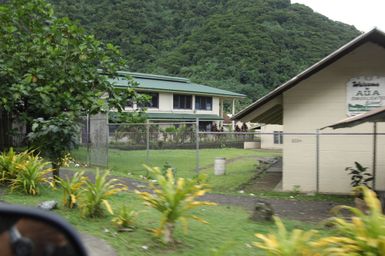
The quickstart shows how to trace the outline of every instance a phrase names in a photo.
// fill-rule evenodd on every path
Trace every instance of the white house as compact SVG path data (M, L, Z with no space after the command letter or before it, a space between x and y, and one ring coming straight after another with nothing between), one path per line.
M345 168L354 165L354 160L369 168L369 171L376 174L376 189L385 190L385 158L376 156L385 156L385 136L378 135L376 138L373 134L373 124L367 123L340 130L325 129L321 131L319 129L354 115L374 109L385 105L385 34L377 29L373 29L348 43L328 56L278 87L262 98L245 108L234 116L236 120L283 125L283 176L282 180L283 190L287 191L299 186L304 191L316 191L330 193L347 193L351 192L350 178ZM385 132L385 123L378 123L375 130L380 134Z
M234 100L245 97L245 95L224 90L199 84L193 83L188 79L184 78L139 73L123 72L119 73L123 75L129 74L138 85L135 90L151 97L146 113L148 120L156 122L166 122L195 121L198 117L200 129L206 130L210 128L213 122L222 122L224 113L223 107L224 101L230 101L234 106ZM128 86L127 80L124 77L113 81L114 85L119 88L124 88ZM132 102L127 105L126 110L132 111L138 108L136 103Z

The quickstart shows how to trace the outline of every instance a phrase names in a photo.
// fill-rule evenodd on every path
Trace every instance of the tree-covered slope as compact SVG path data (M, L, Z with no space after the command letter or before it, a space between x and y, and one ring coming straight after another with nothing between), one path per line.
M270 90L357 36L359 32L352 26L332 21L303 5L291 4L289 0L150 0L143 1L135 0L51 0L60 16L64 15L77 20L91 33L95 34L97 38L120 46L129 61L131 71L183 76L199 82L246 94L250 100L255 100Z

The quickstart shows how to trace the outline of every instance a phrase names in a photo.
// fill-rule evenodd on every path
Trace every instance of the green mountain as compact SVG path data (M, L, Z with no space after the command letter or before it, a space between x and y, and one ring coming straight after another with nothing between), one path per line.
M58 16L67 16L79 22L85 29L103 41L111 42L119 46L127 57L130 71L189 77L194 81L246 94L249 98L242 104L246 104L266 94L270 90L295 75L300 71L324 57L359 34L359 31L352 26L330 20L326 17L314 12L308 7L298 4L291 4L289 0L120 0L50 0L55 7Z

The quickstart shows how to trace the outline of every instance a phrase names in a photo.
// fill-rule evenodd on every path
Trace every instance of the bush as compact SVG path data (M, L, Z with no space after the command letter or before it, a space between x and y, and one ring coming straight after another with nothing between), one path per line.
M11 181L9 180L15 179L19 170L19 166L22 162L26 160L28 155L32 154L32 151L25 151L18 154L12 149L14 148L10 148L9 151L5 151L0 154L0 164L1 182L3 183L7 183Z
M348 171L350 176L351 176L351 183L352 187L367 186L365 187L371 188L368 183L368 182L372 181L374 177L373 176L369 171L368 173L368 167L364 167L359 163L354 161L355 167L347 167L346 166L345 171Z
M114 224L120 229L135 228L134 221L138 214L136 211L132 210L130 210L127 206L123 206L120 210L118 214L112 219L113 224Z
M270 234L266 235L260 234L255 235L263 241L254 243L255 246L265 251L267 255L275 255L279 256L292 255L324 255L337 256L350 255L358 256L362 255L366 256L385 255L385 217L382 213L381 205L374 192L365 186L361 186L360 188L364 196L364 200L368 208L368 212L366 213L354 207L346 206L338 206L332 209L337 216L329 220L327 224L332 224L340 236L332 236L321 238L317 240L313 239L313 235L315 231L309 231L295 230L288 233L281 221L277 217L276 222L279 231L275 234ZM353 215L350 220L341 214L343 210L350 212Z
M29 153L22 162L17 165L18 170L15 178L10 179L10 184L11 190L20 190L27 194L36 195L40 193L40 189L44 183L52 185L51 180L46 177L48 173L52 173L52 168L45 168L51 163L47 162L43 162L43 159L37 155L38 156L34 156Z
M366 187L364 186L359 187L362 191L364 196L364 200L368 208L368 212L366 213L354 207L346 206L338 206L333 209L337 217L331 219L329 223L333 224L341 235L342 236L327 237L320 240L316 245L321 248L324 248L326 255L385 255L385 217L382 213L381 205L374 192ZM353 214L352 220L347 220L341 213L343 209Z
M179 178L176 182L172 169L168 169L167 174L163 176L161 171L158 167L150 168L146 166L146 167L154 176L157 181L156 185L150 184L155 193L153 195L152 193L135 191L144 201L146 205L155 209L161 213L160 227L154 230L155 236L162 237L162 241L166 243L174 243L173 232L177 221L180 221L183 225L185 232L187 232L187 219L190 218L204 223L208 223L202 219L190 213L190 210L200 206L209 205L217 205L214 203L203 201L195 201L196 198L204 195L208 191L206 182L204 184L205 177L201 175L193 179L189 179Z
M100 217L104 216L104 211L103 207L111 214L113 214L113 211L108 201L110 197L122 191L127 190L127 187L122 184L117 183L118 179L108 179L109 171L106 171L104 174L100 175L99 170L97 170L94 183L89 180L85 180L85 184L80 193L79 204L80 209L83 217Z
M267 235L261 234L256 234L256 237L262 241L253 243L256 247L265 251L266 255L273 256L291 256L295 255L300 256L305 256L318 255L313 252L311 244L312 239L316 231L312 230L306 232L302 230L296 229L289 233L282 222L278 217L274 217L275 223L278 229L276 233Z
M84 171L80 171L75 173L74 174L71 178L67 177L66 179L59 178L58 182L61 186L63 190L63 205L69 208L73 208L75 207L77 203L80 190L85 183L87 179L88 178L84 176Z

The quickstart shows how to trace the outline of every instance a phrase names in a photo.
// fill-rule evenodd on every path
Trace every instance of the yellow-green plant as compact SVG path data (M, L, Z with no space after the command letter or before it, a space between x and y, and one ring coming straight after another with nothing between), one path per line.
M126 186L120 183L119 184L117 179L108 179L109 171L105 171L102 175L97 169L95 178L95 182L88 180L85 181L85 184L81 190L79 200L79 205L81 212L82 216L87 217L101 217L104 215L104 211L103 207L111 214L113 214L113 211L108 201L110 197L122 191L127 190Z
M4 184L15 178L19 170L18 165L20 164L28 158L26 157L34 152L32 151L24 151L20 153L16 153L13 148L11 148L7 151L5 151L0 154L0 168L1 180Z
M117 215L112 219L112 223L116 225L119 229L126 228L134 228L135 226L134 224L135 220L136 216L137 217L138 213L137 211L130 209L125 205L119 210L119 211Z
M60 178L58 180L59 185L62 187L63 191L63 202L64 206L71 208L75 207L77 203L80 190L83 185L85 185L87 178L88 177L84 176L84 171L79 171L74 173L72 177L66 177L66 179Z
M159 167L152 168L145 166L154 176L157 181L155 184L151 184L154 194L136 191L139 196L144 200L145 204L155 209L161 213L160 227L154 230L155 235L162 238L163 243L171 243L175 242L173 235L176 222L180 221L184 227L184 231L187 232L188 224L187 219L191 218L200 222L207 223L202 219L190 213L191 209L201 206L217 205L215 203L203 201L195 201L196 198L204 195L208 190L205 182L205 176L201 175L193 179L188 179L180 178L176 181L171 168L167 171L166 175L163 175Z
M273 217L277 228L277 232L270 234L256 234L255 236L261 240L253 243L256 247L265 251L268 256L309 256L320 255L313 251L311 244L312 240L316 231L313 230L307 231L296 229L290 232L287 230L281 220L277 217Z
M333 210L337 217L331 219L330 221L336 228L341 235L339 236L327 237L320 240L314 245L320 248L324 248L325 255L385 255L385 217L382 213L381 205L374 192L365 186L358 187L363 191L364 199L368 209L366 213L354 207L346 206L336 206ZM351 219L347 219L341 214L344 210L349 212L353 215Z
M47 162L44 162L42 158L37 155L35 156L29 154L22 162L17 165L18 171L15 178L10 180L10 184L11 190L20 190L27 194L36 195L40 193L40 189L43 184L51 184L50 178L46 177L48 173L52 172L52 169L46 167L51 163Z

